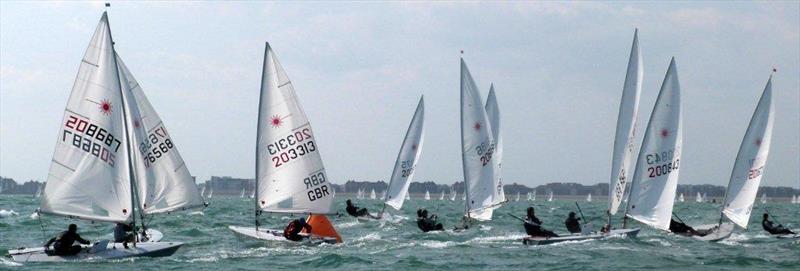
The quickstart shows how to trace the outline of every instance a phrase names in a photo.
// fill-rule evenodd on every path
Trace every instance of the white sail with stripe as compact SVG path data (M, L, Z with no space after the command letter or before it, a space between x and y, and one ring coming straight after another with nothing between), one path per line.
M424 134L424 97L421 97L419 101L404 138L395 163L388 187L385 202L388 205L397 210L400 210L405 200L409 198L408 189L410 185L422 147Z
M764 171L768 156L770 147L775 111L772 105L772 75L770 77L753 114L740 146L732 171L725 198L722 211L725 216L741 228L747 228L753 207Z
M461 127L462 149L462 160L466 190L466 216L480 221L491 220L492 216L496 191L495 176L494 172L497 167L497 160L493 158L495 144L491 127L479 90L472 77L463 59L461 59Z
M133 198L130 173L130 167L123 107L123 100L107 14L104 13L94 32L93 36L82 60L65 111L64 118L60 125L56 146L40 206L40 212L95 221L118 222L129 222L133 211Z
M257 129L256 162L257 206L262 210L270 212L293 213L310 213L323 214L330 213L334 197L334 191L322 162L315 135L295 92L292 84L269 44L267 42L265 50Z
M168 132L165 125L148 100L141 87L118 54L117 61L123 90L126 96L126 103L128 111L130 132L133 149L132 156L137 186L138 197L141 209L146 214L153 214L204 207L204 200L200 194L193 178L178 151L174 140Z
M648 123L644 136L637 162L629 197L627 216L652 227L664 230L668 230L673 208L678 181L682 142L682 119L680 88L674 57L670 63Z
M612 215L617 213L620 204L625 196L625 192L632 166L631 162L633 158L634 140L636 132L636 124L639 107L639 98L641 93L643 74L643 66L638 41L638 30L636 30L634 36L628 63L618 114L612 161L612 167L610 181L609 200L608 213Z

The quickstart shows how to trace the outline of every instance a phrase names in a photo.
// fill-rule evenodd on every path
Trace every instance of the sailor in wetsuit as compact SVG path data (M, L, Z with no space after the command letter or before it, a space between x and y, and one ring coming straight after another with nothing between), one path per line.
M350 199L349 199L347 200L346 201L346 212L350 215L356 217L369 217L375 219L379 219L379 218L370 214L366 208L359 208L355 205L352 203Z
M56 255L65 256L78 254L82 249L80 245L73 245L75 241L76 241L82 244L90 244L90 242L80 237L80 236L77 232L77 226L74 224L70 224L67 231L61 232L58 236L51 239L44 245L46 252L51 244L53 244L53 253Z
M669 230L674 233L682 234L695 235L700 235L695 229L688 225L684 223L674 220L676 219L671 219L669 227Z
M771 234L779 235L790 234L796 234L790 230L785 228L780 224L776 226L774 226L773 222L769 220L769 214L764 212L763 216L762 225L763 229Z
M542 228L541 226L542 222L535 216L535 212L533 207L529 207L527 210L527 216L524 225L527 234L531 236L538 237L558 237L558 235L551 231Z
M288 224L284 230L283 236L287 239L293 241L300 241L305 238L299 234L305 229L307 233L311 233L312 229L311 225L307 224L304 217L294 220Z
M434 214L429 217L428 216L427 210L423 209L419 209L417 212L418 217L417 218L417 224L420 229L424 232L433 231L439 231L443 230L443 225L437 222L438 217Z
M581 233L582 231L581 226L579 220L582 218L576 218L576 214L574 212L570 212L567 219L565 221L565 225L567 229L570 233Z
M132 225L128 224L120 223L116 223L114 230L114 242L120 243L120 241L127 250L128 247L127 242L134 242L134 236L133 232L134 228Z

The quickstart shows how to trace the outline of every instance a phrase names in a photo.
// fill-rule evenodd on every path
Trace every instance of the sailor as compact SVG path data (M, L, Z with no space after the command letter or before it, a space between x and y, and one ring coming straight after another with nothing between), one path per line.
M346 200L346 212L350 215L356 217L369 217L375 219L379 219L379 218L370 214L366 208L359 208L352 203L350 199Z
M127 250L128 247L127 242L134 242L134 236L133 232L134 228L131 224L116 223L114 230L114 242L120 243L120 241Z
M443 230L443 226L441 223L437 223L438 216L434 214L429 217L427 210L423 209L419 209L417 212L418 215L417 222L418 227L424 232L433 231L439 231Z
M80 236L77 232L77 225L73 224L70 224L67 231L61 232L58 236L51 239L44 245L46 252L51 244L53 244L53 253L60 256L75 255L79 253L82 249L80 245L73 245L75 241L76 241L82 244L90 244L90 242L80 237Z
M785 234L796 234L790 230L785 228L780 224L776 226L774 226L773 222L769 220L769 216L768 212L763 214L762 226L764 230L772 234L782 235Z
M305 238L299 234L305 229L307 233L311 233L312 229L311 225L307 224L304 218L300 218L294 220L287 225L284 230L283 236L287 239L293 241L300 241Z
M527 216L524 225L527 234L531 236L538 237L558 237L558 235L551 231L542 228L541 226L542 222L535 216L535 211L533 207L529 207L527 210Z
M688 225L684 223L674 220L676 219L671 219L669 227L669 230L674 233L682 234L699 235L700 235L695 229Z
M570 233L580 233L582 232L580 222L578 221L582 218L576 218L576 214L574 212L570 212L567 219L565 221L565 225L567 229Z

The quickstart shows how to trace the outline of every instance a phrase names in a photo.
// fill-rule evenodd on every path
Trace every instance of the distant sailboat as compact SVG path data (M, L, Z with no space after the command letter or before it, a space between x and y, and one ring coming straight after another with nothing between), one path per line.
M243 185L241 193L240 198L245 198L245 196L246 190L244 186Z
M517 202L520 200L520 194L518 191L515 198L516 203Z
M213 196L213 183L212 183L210 184L209 185L209 192L206 198L211 199Z
M709 202L707 195L707 194L705 191L703 194L702 200L703 198L703 202Z
M374 200L377 199L377 194L376 194L374 189L372 189L370 193L370 199Z
M592 202L592 194L588 194L586 200L586 202Z
M762 204L766 204L767 202L767 197L766 193L762 193L761 199L760 200Z
M679 202L684 202L685 200L684 195L682 192L679 196Z
M335 191L326 172L320 153L317 138L295 92L293 85L268 42L265 48L259 99L255 157L255 187L257 191L254 201L255 215L255 227L228 226L234 233L243 237L269 241L289 241L283 235L283 229L265 229L260 227L260 216L262 212L303 215L307 215L306 222L313 227L313 232L302 232L309 242L341 243L342 239L325 215L332 213Z
M426 190L424 198L424 200L428 201L429 199L430 201L430 195L429 191Z
M451 201L455 201L457 196L457 192L455 190L453 186L451 189L450 195L450 199Z
M445 200L445 192L443 189L439 198L440 202L441 201Z
M550 202L552 202L554 198L553 192L551 191L550 190L547 201Z
M41 196L42 190L42 185L38 185L37 188L37 190L34 197L37 198L39 198Z
M532 193L532 197L531 201L535 201L536 199L536 191L535 189Z
M386 198L386 190L384 190L381 195L380 198L380 200L385 200Z
M703 198L701 194L699 193L701 192L697 192L696 198L695 198L697 203L699 203L703 202Z
M527 201L531 201L533 200L532 195L531 191L530 193L529 191L527 194Z

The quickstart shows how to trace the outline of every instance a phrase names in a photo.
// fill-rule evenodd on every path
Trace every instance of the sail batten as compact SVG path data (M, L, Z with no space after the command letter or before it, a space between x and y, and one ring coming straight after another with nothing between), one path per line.
M753 207L763 174L769 152L774 118L774 109L772 105L772 76L770 76L752 116L750 122L740 145L723 202L722 214L741 228L747 228ZM766 201L764 195L762 193L762 201Z

